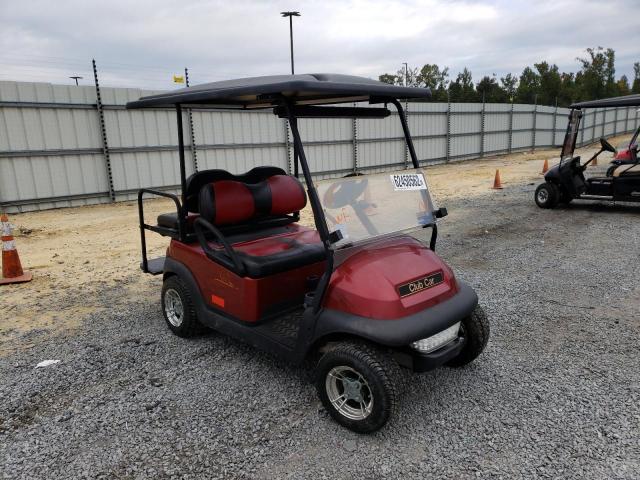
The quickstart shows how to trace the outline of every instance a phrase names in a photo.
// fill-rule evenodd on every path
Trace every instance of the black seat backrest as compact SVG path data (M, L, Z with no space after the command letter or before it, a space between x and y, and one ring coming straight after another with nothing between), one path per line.
M263 180L254 183L255 177L249 176L237 176L232 179L219 179L205 185L200 189L198 210L201 217L216 226L225 229L241 226L248 230L264 228L276 224L282 225L296 221L298 217L294 215L306 206L307 197L303 187L299 180L292 176L284 174L278 174L269 176ZM251 181L242 181L246 178Z
M258 183L274 175L286 175L286 173L282 168L271 166L260 166L252 169L245 174L235 175L225 170L217 169L203 170L193 174L186 180L186 196L184 203L188 212L199 213L199 195L203 186L219 180L234 180L249 184L253 184Z

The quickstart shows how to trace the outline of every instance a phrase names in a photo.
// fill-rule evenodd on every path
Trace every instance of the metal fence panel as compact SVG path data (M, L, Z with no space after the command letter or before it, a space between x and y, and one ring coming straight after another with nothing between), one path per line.
M175 192L180 181L177 148L176 114L172 108L130 112L123 107L127 102L157 92L123 88L100 88L105 139L109 148L109 164L103 151L103 136L95 88L86 86L66 86L38 83L0 81L0 204L11 212L110 202L112 185L115 200L133 199L140 187L155 187ZM490 104L462 104L409 102L404 104L418 159L424 164L452 161L533 148L562 145L569 109L534 105ZM192 112L196 159L192 143L187 111L183 112L188 175L198 169L221 168L241 174L258 165L270 164L292 171L292 145L286 121L275 116L270 111L234 112L213 109ZM391 106L392 115L384 120L357 119L300 119L299 126L312 172L320 179L362 170L374 172L409 165L409 156L396 110ZM607 136L635 130L640 120L636 108L589 110L585 112L578 139L579 146L593 142L603 135Z

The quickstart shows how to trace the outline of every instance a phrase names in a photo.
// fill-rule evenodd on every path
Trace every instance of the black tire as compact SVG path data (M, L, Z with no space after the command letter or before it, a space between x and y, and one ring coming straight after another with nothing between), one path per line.
M560 198L560 193L556 185L546 182L544 183L539 185L535 192L535 201L538 206L546 209L555 207L558 203Z
M614 172L618 166L619 165L612 165L607 168L606 175L608 177L612 177Z
M462 334L465 338L465 344L461 353L446 364L452 367L461 367L470 363L480 355L486 346L490 335L490 326L489 321L482 307L477 306L471 315L462 320L461 329Z
M170 330L178 336L186 338L192 337L202 333L205 329L200 323L197 318L190 291L183 281L179 277L174 275L167 278L163 283L161 298L161 304L164 318Z
M360 433L368 433L376 431L385 425L397 407L403 375L400 367L392 357L370 344L355 342L345 342L332 345L321 358L316 369L316 387L320 398L325 408L336 421L350 430ZM339 410L329 397L333 396L334 402L343 397L344 401L340 407L347 412ZM340 380L335 375L342 375L344 380ZM363 417L356 419L348 414ZM359 388L353 388L354 383L359 384Z

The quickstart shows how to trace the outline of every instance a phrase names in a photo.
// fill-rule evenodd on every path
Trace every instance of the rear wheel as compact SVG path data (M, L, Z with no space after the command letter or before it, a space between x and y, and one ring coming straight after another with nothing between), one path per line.
M478 305L470 316L464 319L461 323L461 333L465 339L465 344L461 352L455 357L446 364L453 367L460 367L469 364L479 356L487 345L490 333L490 326L489 321L483 309Z
M551 208L555 207L558 203L560 198L560 193L556 185L552 184L548 182L545 182L537 187L535 194L535 201L537 205L541 208Z
M333 345L321 358L316 369L316 387L322 403L332 417L340 424L356 432L365 433L376 431L386 424L397 404L403 372L393 358L369 344L350 342Z
M168 326L173 333L181 337L187 338L195 336L203 332L204 328L200 323L197 318L189 289L181 279L177 276L171 276L164 281L161 296L161 303L164 317Z

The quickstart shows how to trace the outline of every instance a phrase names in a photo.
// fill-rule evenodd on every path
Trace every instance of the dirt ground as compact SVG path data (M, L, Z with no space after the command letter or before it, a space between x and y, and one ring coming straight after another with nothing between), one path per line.
M136 202L123 202L113 204L25 213L12 215L10 220L16 227L14 232L23 267L33 272L34 279L30 283L0 287L0 304L5 313L0 320L0 356L16 350L29 347L47 337L78 326L82 321L101 309L113 308L115 304L125 305L132 296L140 298L148 295L156 302L159 291L158 279L140 272L140 243ZM505 186L540 182L544 158L552 165L557 161L558 149L508 155L435 166L425 168L432 195L437 204L442 204L443 200L483 195L490 191L496 169L500 170L502 181ZM145 207L148 223L159 214L172 210L172 202L162 199L146 201ZM147 232L149 258L162 255L168 243L167 238ZM100 292L115 286L120 286L120 295L105 302ZM302 223L313 224L309 207L302 214ZM599 160L601 166L609 162L610 154L604 153ZM587 152L595 151L595 145L581 150L584 158ZM38 335L30 337L23 334L37 329ZM613 138L613 144L621 143L625 137ZM21 342L12 342L19 336Z

